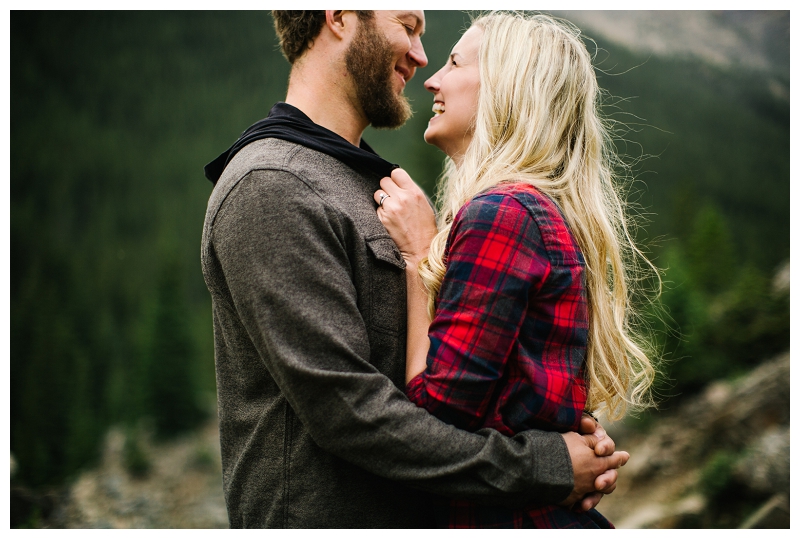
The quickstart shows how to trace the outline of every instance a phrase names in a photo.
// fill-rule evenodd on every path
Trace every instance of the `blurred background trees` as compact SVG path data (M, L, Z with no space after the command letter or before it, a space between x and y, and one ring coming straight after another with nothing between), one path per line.
M283 99L289 67L278 51L269 12L11 12L11 205L10 300L11 450L17 462L16 480L32 486L59 485L96 458L102 437L110 425L147 428L166 438L193 428L214 412L214 371L210 300L200 270L199 247L206 202L213 186L203 177L203 166L230 145L247 126L266 116L273 102ZM662 57L620 46L586 30L596 40L599 83L609 93L604 101L608 116L625 123L618 145L634 165L631 201L642 207L639 235L656 265L664 269L663 320L653 325L667 360L660 386L663 408L695 393L714 379L734 377L789 346L789 297L774 286L774 274L789 257L789 189L788 12L785 33L764 37L778 53L775 64L757 69L743 65L722 67L692 57ZM398 131L368 131L364 137L388 160L402 164L431 195L444 155L421 140L432 101L421 83L441 65L469 19L464 13L430 11L424 41L431 67L420 70L407 89L417 115Z

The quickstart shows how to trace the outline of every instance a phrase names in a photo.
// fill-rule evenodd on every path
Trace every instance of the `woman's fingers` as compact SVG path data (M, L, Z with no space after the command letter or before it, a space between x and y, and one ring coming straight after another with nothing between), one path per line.
M392 178L388 177L381 178L380 185L381 189L391 196L392 195L397 195L399 191L401 191L400 187L396 184Z
M419 188L407 172L400 168L396 168L391 173L391 177L385 177L380 180L381 189L391 196L395 196L404 191L411 193L419 190Z
M389 198L394 197L395 209L402 207L405 210L417 203L420 196L424 197L420 188L416 185L408 174L403 169L397 168L392 171L391 177L385 177L380 180L380 184L381 188L375 193L374 198L376 203L381 204L381 198L385 202L387 197Z
M415 182L405 170L401 168L395 168L391 173L391 178L398 187L402 189L410 189L416 186Z
M395 169L390 177L384 177L380 182L381 188L374 193L374 200L379 206L377 213L379 218L394 241L406 261L415 264L427 254L432 239L437 232L434 212L423 192L413 181L407 173L401 169Z
M376 203L381 207L382 207L382 203L386 200L384 199L389 196L383 189L379 189L374 193L373 197Z

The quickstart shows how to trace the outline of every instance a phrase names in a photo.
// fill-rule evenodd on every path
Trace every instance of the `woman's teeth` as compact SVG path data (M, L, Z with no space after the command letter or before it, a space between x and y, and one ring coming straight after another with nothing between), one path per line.
M434 103L432 109L433 112L438 115L443 113L445 112L445 108L443 104L441 103Z

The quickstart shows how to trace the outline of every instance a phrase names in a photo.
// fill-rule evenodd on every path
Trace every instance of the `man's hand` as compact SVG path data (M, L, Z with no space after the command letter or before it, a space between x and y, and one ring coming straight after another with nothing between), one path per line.
M566 442L572 462L574 478L573 493L559 505L574 506L576 510L586 511L596 506L604 494L610 494L616 487L617 469L625 464L630 457L628 453L623 451L615 451L615 444L602 427L590 416L584 415L581 422L581 434L571 432L562 434Z
M615 451L615 442L607 434L604 428L590 415L583 413L579 429L579 433L585 437L591 437L592 441L587 443L593 444L595 452L598 456L611 456Z
M602 426L591 416L584 413L580 424L579 433L584 436L593 435L592 439L595 443L594 450L598 456L609 456L613 454L615 450L615 443L613 439L607 436L606 432ZM584 512L596 507L600 502L604 494L611 494L616 488L617 473L616 469L609 469L598 477L595 482L598 490L587 495L581 500L573 505L573 509L577 511Z

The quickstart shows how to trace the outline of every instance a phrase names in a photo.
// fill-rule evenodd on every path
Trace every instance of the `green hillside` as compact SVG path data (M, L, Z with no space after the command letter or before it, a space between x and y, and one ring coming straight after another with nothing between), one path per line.
M11 145L11 346L11 450L20 465L16 479L30 485L57 485L96 457L100 439L110 424L126 423L131 429L151 428L164 438L192 427L215 409L210 300L201 275L199 256L201 229L211 185L203 176L203 166L229 146L248 125L266 116L273 102L283 99L289 67L278 51L268 12L15 12L11 13L10 57ZM632 129L626 135L631 160L650 154L635 165L635 195L651 220L641 234L671 284L664 298L673 320L660 338L674 361L666 368L674 382L664 386L666 395L692 392L713 377L730 375L788 345L788 301L769 294L772 271L789 256L789 103L771 96L766 81L756 73L727 72L698 63L639 57L603 42L601 84L610 94L608 110ZM430 11L424 42L431 66L421 70L407 88L417 114L404 128L394 131L368 131L365 137L384 157L403 166L431 193L444 156L421 140L432 101L421 85L444 61L468 19L460 12Z

